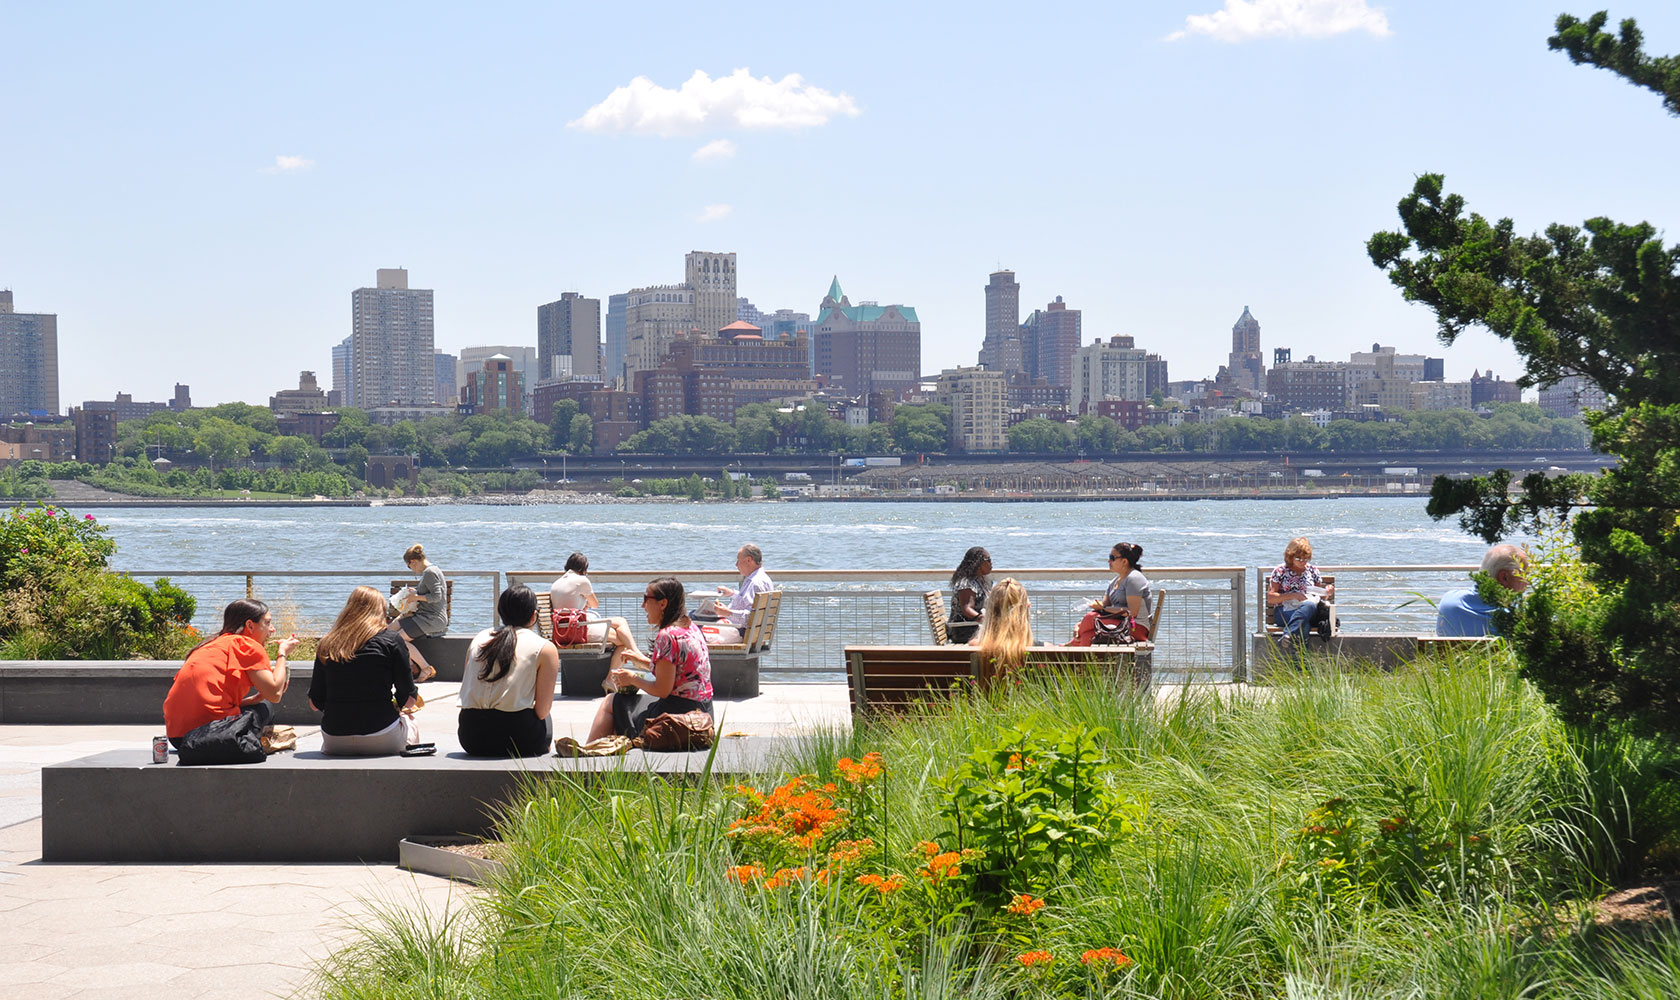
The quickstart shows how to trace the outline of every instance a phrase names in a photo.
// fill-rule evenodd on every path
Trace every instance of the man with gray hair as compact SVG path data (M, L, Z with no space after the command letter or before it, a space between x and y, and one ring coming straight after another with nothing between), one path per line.
M763 557L759 546L748 542L738 550L735 566L742 577L741 586L737 591L723 586L718 588L719 599L704 605L690 616L696 620L726 622L737 627L745 625L757 595L774 589L772 581L762 568Z
M1447 637L1473 637L1499 634L1492 619L1494 608L1482 599L1474 588L1450 591L1442 596L1438 608L1436 635ZM1519 594L1528 587L1526 579L1527 557L1521 549L1512 544L1500 544L1489 549L1482 560L1481 571L1489 575L1504 589Z

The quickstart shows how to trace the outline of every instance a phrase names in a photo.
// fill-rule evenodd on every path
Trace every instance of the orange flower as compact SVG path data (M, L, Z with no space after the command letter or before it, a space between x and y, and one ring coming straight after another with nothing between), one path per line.
M1006 768L1006 772L1011 771L1020 770L1022 766L1022 756L1018 753L1011 753Z
M931 883L936 884L959 875L963 856L961 852L946 852L930 858L919 873Z
M756 865L740 865L727 869L727 874L729 878L743 885L748 884L761 876L763 871Z
M766 889L774 890L795 882L804 880L806 876L806 868L802 866L794 869L783 868L774 873L764 884Z
M1044 950L1033 950L1018 955L1017 960L1023 966L1029 968L1040 965L1047 965L1054 961L1052 954Z
M848 863L858 861L867 853L872 852L875 846L872 838L863 838L858 840L841 841L830 851L829 858L836 863Z
M1042 898L1036 898L1028 894L1016 894L1011 903L1006 906L1006 912L1013 915L1026 916L1030 917L1047 904Z
M871 752L863 756L861 761L854 761L850 758L842 758L837 764L837 769L844 780L855 785L879 777L884 770L881 753Z
M855 883L874 889L884 896L902 888L904 884L904 879L902 875L896 874L886 877L876 874L866 874L857 878Z
M918 849L929 858L940 853L941 849L936 843L923 841L918 844Z
M792 779L764 796L745 786L738 786L742 793L759 803L758 812L733 821L725 834L732 837L785 836L795 848L809 850L848 815L848 811L835 806L833 799L819 791L805 788L805 778L801 776Z
M1081 962L1086 965L1098 964L1104 966L1111 965L1116 968L1121 968L1132 963L1132 960L1117 949L1109 947L1088 950L1081 956Z

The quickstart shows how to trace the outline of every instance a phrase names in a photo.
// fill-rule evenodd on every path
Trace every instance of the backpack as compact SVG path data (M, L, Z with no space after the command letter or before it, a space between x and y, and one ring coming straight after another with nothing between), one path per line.
M552 609L552 641L558 646L582 645L588 641L587 612L582 609Z

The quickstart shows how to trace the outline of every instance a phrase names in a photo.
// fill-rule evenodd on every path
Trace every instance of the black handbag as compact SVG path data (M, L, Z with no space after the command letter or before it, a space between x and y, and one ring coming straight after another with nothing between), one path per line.
M251 763L264 761L266 757L261 740L263 721L256 712L242 712L237 715L214 720L189 732L179 740L178 763L182 765L203 765Z

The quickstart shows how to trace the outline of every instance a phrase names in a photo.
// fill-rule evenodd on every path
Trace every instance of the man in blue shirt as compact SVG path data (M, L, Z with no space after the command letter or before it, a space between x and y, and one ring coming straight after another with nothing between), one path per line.
M762 569L763 555L758 545L748 542L737 552L736 567L742 578L741 587L736 591L723 586L718 588L719 598L729 598L727 603L723 600L716 600L694 612L691 616L694 620L727 622L738 627L744 626L757 595L774 589L771 579Z
M1446 637L1473 637L1499 634L1491 618L1494 607L1483 601L1474 588L1449 591L1440 598L1435 634ZM1500 586L1519 595L1527 586L1525 575L1527 562L1525 554L1516 545L1502 544L1490 548L1482 560L1481 571L1493 577Z

